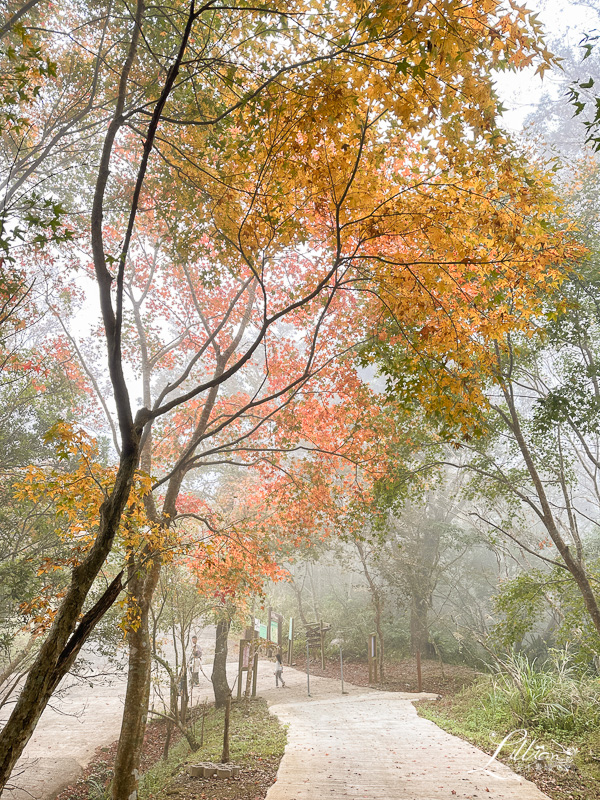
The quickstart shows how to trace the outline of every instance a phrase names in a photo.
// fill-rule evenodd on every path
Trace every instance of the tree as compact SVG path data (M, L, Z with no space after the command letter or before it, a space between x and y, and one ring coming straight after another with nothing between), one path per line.
M537 232L496 208L510 200L526 215L543 201L544 190L525 165L512 157L495 125L496 102L492 90L492 68L505 64L519 66L537 58L542 71L550 58L538 41L535 21L521 8L504 12L496 2L460 4L452 0L415 9L400 3L349 3L341 11L324 0L316 10L300 2L222 8L210 0L201 5L147 6L140 0L132 11L120 4L108 6L94 30L100 56L93 65L92 92L101 91L102 121L91 129L99 162L91 190L80 193L86 209L78 221L89 220L89 243L99 297L117 423L119 459L113 482L99 505L95 538L79 563L0 740L0 782L3 786L48 700L97 621L121 590L121 572L81 618L90 592L113 547L152 427L198 397L210 404L215 391L252 362L269 337L288 320L310 322L312 337L300 380L312 374L321 327L336 296L353 287L371 289L369 264L377 263L376 277L414 291L426 302L440 275L431 269L415 278L415 261L446 264L449 246L456 246L447 223L475 233L485 221L480 194L503 182L510 197L491 198L492 219L480 230L506 246L496 257L503 264L522 261L521 237ZM241 277L242 294L254 293L252 322L235 358L207 378L199 361L221 327L218 319L153 405L133 412L123 358L127 347L124 324L132 242L142 233L159 184L166 189L155 204L174 253L201 266L198 291L219 280L224 268ZM158 561L150 558L143 574L130 559L127 578L133 594L146 605L157 579ZM183 476L180 460L171 471L161 526L167 527ZM444 293L452 297L456 271L483 274L463 253L453 255ZM125 798L136 791L131 772L114 791ZM542 252L524 276L530 278L546 264L550 254ZM201 433L191 439L185 458L193 459ZM90 91L73 100L78 109L88 108ZM416 303L395 306L409 320ZM151 275L147 292L161 289L159 276ZM249 408L267 404L268 393L250 401ZM487 293L486 312L495 308L495 294ZM139 740L140 725L133 720L133 740ZM131 172L117 162L126 155ZM502 273L509 287L515 274ZM453 298L459 310L464 291ZM76 21L79 5L68 8ZM83 226L80 244L89 244ZM37 162L27 172L34 180Z
M150 610L152 621L150 634L152 645L152 655L157 667L158 676L166 672L168 680L168 703L164 700L160 678L154 681L154 694L149 712L168 720L163 753L163 758L167 759L173 730L175 726L186 736L193 752L199 748L193 727L195 720L188 720L188 703L193 704L193 685L188 680L188 663L186 657L190 643L190 637L197 634L197 628L211 613L211 605L198 592L192 576L181 559L176 559L163 570ZM170 660L164 646L166 639L170 639L174 656ZM158 711L154 701L158 697Z
M579 69L571 71L568 98L574 113L586 135L585 143L591 145L593 151L597 152L600 148L600 137L598 132L600 125L600 100L593 90L598 78L598 55L597 48L598 36L590 33L585 35L580 44L583 51L582 64L578 65ZM582 72L587 72L587 75L581 76Z
M518 329L501 333L490 344L481 362L460 379L477 385L482 402L472 408L470 423L479 436L454 439L457 447L472 455L462 466L472 473L471 487L484 498L485 510L472 512L487 523L492 532L506 536L526 552L568 574L576 586L594 628L600 632L600 609L594 586L594 567L588 564L586 553L592 533L589 509L598 503L597 482L597 327L594 207L582 202L582 232L592 232L590 259L563 265L564 279L551 295L542 295L535 326L528 334ZM580 191L585 198L597 176L596 170L574 193L573 208L578 208ZM442 401L442 420L451 433L449 396ZM440 382L437 387L429 385L434 405L438 391L452 384ZM429 361L427 367L435 376L440 365Z
M466 582L473 589L473 572L477 571L470 568L469 555L483 540L474 536L464 508L467 502L464 491L465 475L462 470L443 468L438 461L444 457L444 447L425 446L427 434L436 439L433 430L423 434L422 450L415 447L412 472L392 472L382 484L378 499L383 515L380 534L382 542L376 565L389 594L408 607L411 652L429 656L440 655L441 649L431 631L436 622L439 631L440 621L447 632L456 633L457 619L464 616L465 593L452 574L454 568L468 575ZM447 608L455 605L450 619Z

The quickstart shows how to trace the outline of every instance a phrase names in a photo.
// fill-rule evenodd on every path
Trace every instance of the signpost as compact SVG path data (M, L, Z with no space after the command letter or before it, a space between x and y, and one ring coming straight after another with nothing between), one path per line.
M288 666L292 666L293 656L294 629L294 619L290 618L289 622L288 641L288 645L287 662Z
M267 642L267 655L271 658L272 652L272 645L276 645L277 652L281 653L283 637L283 615L275 612L269 606L267 613L266 636L263 637L263 630L261 625L261 638L266 638Z
M331 629L331 625L320 621L314 623L310 623L305 626L307 646L313 646L317 645L320 647L321 663L322 670L324 670L324 634Z
M252 639L241 639L239 645L239 654L237 690L237 701L241 700L242 692L243 673L249 671L251 666L251 660L254 672L252 676L252 696L256 697L256 682L257 654L251 659L252 649Z

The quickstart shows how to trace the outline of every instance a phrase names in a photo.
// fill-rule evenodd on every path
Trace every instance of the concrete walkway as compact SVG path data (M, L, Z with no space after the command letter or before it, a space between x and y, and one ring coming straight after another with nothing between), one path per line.
M59 694L44 711L34 733L17 764L5 789L1 794L2 800L50 800L66 785L76 780L90 761L98 747L111 744L119 735L125 691L125 677L123 672L113 671L112 675L103 674L101 678L90 678L89 681L66 678ZM105 671L105 666L99 658L94 666L100 669L94 671Z
M5 790L0 793L1 800L52 800L63 788L77 779L93 758L98 748L110 745L119 738L126 687L126 663L125 658L120 669L110 665L101 657L88 650L83 653L88 664L88 679L77 679L67 676L61 685L60 690L43 713L34 733L17 765ZM208 626L198 634L205 664L211 662L214 654L214 627ZM201 676L201 685L195 690L194 703L201 703L206 698L213 700L212 686L208 678ZM4 708L4 719L11 711Z
M275 785L268 791L267 800L338 800L349 798L376 800L459 800L485 798L492 800L544 800L545 795L497 761L485 769L490 757L468 744L440 730L432 723L418 717L412 702L421 695L380 692L345 684L346 694L342 696L340 682L325 678L310 678L311 697L307 697L306 674L286 667L283 674L288 688L275 689L272 662L259 662L258 693L266 699L273 713L288 726L288 744ZM76 779L99 746L110 744L118 737L124 691L124 675L114 682L78 685L67 691L54 710L47 708L12 778L13 789L3 791L1 800L51 800L62 787ZM201 675L201 684L195 691L194 703L212 697L212 687L206 675ZM208 638L203 643L205 665L213 660ZM227 665L231 684L237 675L236 663Z
M490 763L490 757L464 741L443 731L430 721L418 717L412 701L433 695L382 692L344 685L349 694L342 696L340 683L327 679L311 679L311 699L306 694L306 675L286 668L283 675L289 688L263 690L272 712L288 727L288 743L275 783L267 793L267 800L340 800L348 798L376 800L480 800L549 800L542 792L499 762Z

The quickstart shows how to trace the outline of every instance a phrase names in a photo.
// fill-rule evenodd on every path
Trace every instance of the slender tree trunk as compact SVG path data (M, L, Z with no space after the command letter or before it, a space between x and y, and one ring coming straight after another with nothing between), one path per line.
M573 554L569 546L563 537L556 522L552 509L552 504L547 496L542 480L537 470L533 456L529 448L522 430L513 395L513 386L509 384L502 389L509 409L510 420L504 419L509 425L520 449L539 501L540 508L537 512L549 535L563 559L566 567L574 578L594 627L600 634L600 609L584 564L577 551Z
M134 606L139 613L139 626L130 628L128 635L129 652L128 679L121 729L115 762L111 794L112 800L136 800L139 780L139 766L147 721L151 679L152 652L149 627L149 610L152 597L160 575L160 557L156 557L150 561L145 573L136 561L130 565L130 584Z
M231 621L227 618L222 618L218 620L216 628L216 641L213 668L211 676L215 699L215 707L220 708L225 706L227 702L227 698L231 696L231 690L228 683L226 670L228 649L228 637Z
M0 675L0 688L18 669L23 667L24 663L30 654L35 640L35 636L30 636L30 637L26 644L12 659Z
M302 623L305 628L308 624L307 619L305 615L303 606L302 593L306 579L306 574L303 583L301 587L298 586L295 580L292 580L291 585L293 590L297 597L299 614Z
M384 645L384 639L382 623L382 601L379 592L377 592L377 596L374 597L375 615L375 623L379 646L379 674L380 682L383 682L385 671L384 665L385 663L384 658L385 654Z
M310 588L310 594L311 598L314 617L315 622L319 621L320 617L318 606L314 580L314 575L312 567L307 564L307 574L309 578Z
M93 607L79 620L82 608L95 580L109 553L130 488L130 482L137 463L137 452L120 469L113 493L100 508L100 530L92 550L80 565L74 569L70 586L60 606L54 622L29 671L25 683L9 719L0 733L0 791L4 788L18 759L21 755L53 693L64 676L71 668L83 645L98 622L118 597L121 590L121 574L113 581ZM125 473L129 473L130 480L124 480Z
M383 682L385 673L384 658L385 654L382 621L384 600L381 592L374 580L368 567L366 554L362 543L357 539L355 543L357 548L363 568L363 571L368 584L375 613L375 625L378 642L379 658L379 674L380 682Z
M425 656L428 651L429 640L428 629L428 601L417 593L413 592L410 613L411 650L414 654L418 650Z

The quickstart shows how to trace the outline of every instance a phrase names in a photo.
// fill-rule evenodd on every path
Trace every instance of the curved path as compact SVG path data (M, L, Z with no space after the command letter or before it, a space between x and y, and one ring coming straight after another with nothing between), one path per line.
M488 766L489 756L418 716L412 701L426 695L381 692L345 684L346 694L342 696L340 682L326 678L310 678L311 697L307 696L306 674L286 667L284 672L287 688L274 689L273 663L260 661L257 688L279 719L288 726L288 744L275 783L268 792L267 800L341 800L347 798L377 800L481 800L548 800L536 787L497 762ZM49 800L79 775L97 748L118 738L125 682L121 673L110 682L103 680L71 688L53 709L47 709L12 778L13 789L2 792L2 800ZM203 675L194 702L212 697L210 681ZM203 643L205 664L211 660L213 646L208 637ZM236 674L236 663L228 664L231 684Z
M286 667L284 675L288 688L260 692L269 702L271 712L288 726L288 743L275 783L267 793L267 800L343 800L347 798L377 800L480 800L549 800L539 789L498 762L490 763L490 757L466 742L441 730L433 723L418 716L412 700L435 695L382 692L346 685L347 695L342 696L339 682L328 679L311 679L311 698L306 695L306 675Z
M60 690L43 713L34 733L17 764L4 791L0 793L2 800L50 800L65 786L77 779L94 755L98 747L111 744L119 735L125 691L125 678L123 672L115 669L109 670L102 659L95 659L93 673L86 680L82 678L77 680L68 675L62 683Z

